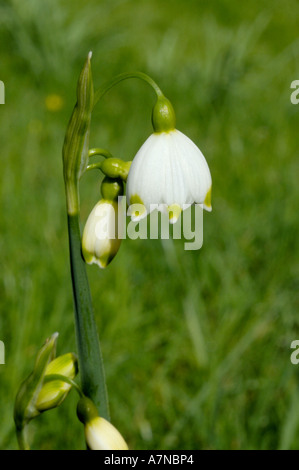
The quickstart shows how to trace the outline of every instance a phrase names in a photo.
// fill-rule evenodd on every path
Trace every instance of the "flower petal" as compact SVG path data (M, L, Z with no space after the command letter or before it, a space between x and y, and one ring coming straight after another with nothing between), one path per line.
M82 253L85 260L88 264L96 263L99 267L104 268L109 264L116 254L120 246L121 241L118 237L118 205L116 201L110 201L103 199L95 205L89 216L84 229L82 239Z
M177 205L181 207L195 203L202 203L207 210L211 208L208 196L212 182L209 167L199 148L186 136L176 129L171 131L152 134L146 141L137 153L132 163L127 180L127 200L130 205L134 199L141 200L147 209L142 214L138 214L138 220L153 210L151 206L163 204L169 206ZM137 216L132 211L131 216Z
M128 447L122 436L116 428L108 421L101 417L97 417L88 422L85 426L85 436L88 447L92 450L128 450Z

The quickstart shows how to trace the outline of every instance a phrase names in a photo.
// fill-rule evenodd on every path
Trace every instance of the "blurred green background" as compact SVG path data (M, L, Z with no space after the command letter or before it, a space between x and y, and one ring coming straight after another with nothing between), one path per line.
M118 255L104 273L93 265L88 271L105 364L112 419L132 449L299 449L299 366L290 364L291 342L299 337L299 265L298 260L299 154L298 149L299 107L290 103L290 83L299 77L298 1L294 0L279 1L195 0L88 0L0 0L0 78L6 85L6 104L0 106L1 169L0 174L0 260L0 339L5 342L6 364L0 366L0 449L17 449L13 423L13 403L19 384L31 372L37 351L48 336L58 330L58 354L75 350L73 316L61 152L66 126L74 105L77 79L89 49L93 51L92 62L95 88L117 73L136 70L151 74L175 106L178 127L198 145L208 160L213 179L213 213L204 215L204 245L200 251L185 252L181 241L124 240ZM117 156L129 161L151 132L150 116L155 97L148 85L133 79L114 88L98 105L93 116L91 146L106 147ZM29 426L32 449L84 449L83 429L75 414L77 397L74 390L60 408L43 414ZM99 196L99 174L86 174L81 183L82 225Z

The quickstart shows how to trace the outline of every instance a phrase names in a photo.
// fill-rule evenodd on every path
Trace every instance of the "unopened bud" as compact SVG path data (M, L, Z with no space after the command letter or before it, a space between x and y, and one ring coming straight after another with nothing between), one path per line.
M72 387L72 385L62 380L55 380L47 381L47 377L51 375L60 375L69 379L74 379L78 371L78 364L77 357L72 353L68 353L58 357L49 363L46 369L44 380L44 383L36 401L36 407L40 412L45 411L58 406L64 401Z
M91 450L128 450L128 447L124 439L120 433L110 422L103 418L98 416L98 413L96 408L92 401L88 397L84 397L79 400L77 408L77 413L80 420L85 425L85 437L87 446Z
M56 345L58 333L54 333L50 338L48 338L38 353L33 371L26 380L22 383L16 396L14 412L14 418L17 431L21 430L29 421L40 414L40 412L36 405L37 398L42 388L45 374L48 365L55 356Z
M118 202L106 199L102 199L95 206L89 216L84 229L82 239L82 251L85 261L89 264L96 263L99 267L104 268L109 264L117 253L121 243L121 239L118 232L123 230L119 225L118 214Z

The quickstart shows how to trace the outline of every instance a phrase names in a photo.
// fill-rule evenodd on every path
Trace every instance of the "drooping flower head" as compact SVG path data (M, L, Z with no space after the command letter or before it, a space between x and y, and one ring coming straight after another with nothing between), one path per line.
M104 268L110 263L118 251L121 243L121 238L117 237L122 227L119 227L118 206L118 196L122 195L123 191L123 185L121 181L117 180L111 180L107 176L102 183L102 192L103 198L95 205L88 218L83 232L82 243L82 251L85 261L89 264L96 263L99 267Z
M129 206L133 205L133 210L129 208L128 214L136 221L144 217L154 209L169 211L170 222L175 223L181 211L194 203L203 205L206 210L211 211L211 192L212 180L208 165L201 151L189 138L175 128L175 115L171 103L164 96L159 98L153 110L152 119L154 132L146 141L137 153L130 167L127 183L127 200ZM143 209L135 210L135 204L139 204Z

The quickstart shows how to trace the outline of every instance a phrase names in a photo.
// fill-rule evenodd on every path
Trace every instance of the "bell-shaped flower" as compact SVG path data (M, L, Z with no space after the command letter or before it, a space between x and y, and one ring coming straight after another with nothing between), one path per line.
M154 133L148 138L137 153L131 165L128 176L126 194L129 207L128 213L134 221L138 221L156 208L161 211L168 211L171 223L175 223L181 212L194 203L203 205L206 210L211 211L211 191L212 181L210 171L204 156L197 146L185 135L175 128L175 116L171 103L164 97L160 97L153 110L152 120L154 129Z
M119 206L121 198L119 198L123 193L123 182L118 179L113 179L106 176L102 183L101 189L103 197L94 207L89 216L85 225L82 238L82 253L85 260L88 264L96 263L101 268L105 268L112 260L117 253L119 249L121 242L123 230L123 219L119 215Z
M85 260L88 264L96 263L101 268L105 268L112 260L118 251L122 240L118 238L118 202L102 199L96 205L91 212L88 218L83 232L82 241L82 253Z
M85 436L86 444L90 450L128 450L128 446L121 434L109 421L99 416L96 408L93 402L89 398L84 396L79 401L77 407L77 413L80 420L84 425Z

